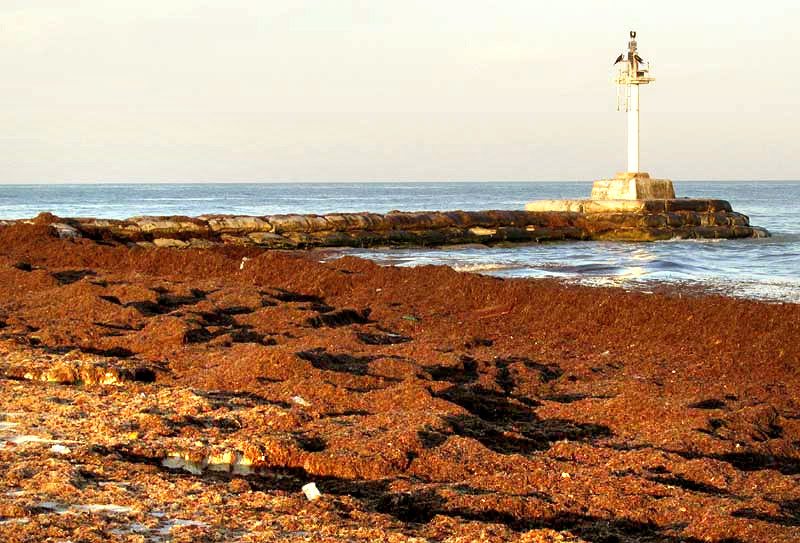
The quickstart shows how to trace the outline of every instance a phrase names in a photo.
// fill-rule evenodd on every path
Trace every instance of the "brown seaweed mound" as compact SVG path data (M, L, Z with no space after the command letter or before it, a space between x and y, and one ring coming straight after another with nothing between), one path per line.
M800 306L675 293L647 294L563 285L550 280L509 280L459 273L445 267L393 268L350 257L321 263L321 252L266 252L253 247L219 246L207 250L143 249L84 239L60 239L49 225L20 223L0 228L0 536L1 540L145 541L396 541L787 542L800 540ZM309 502L299 489L314 481L323 497Z

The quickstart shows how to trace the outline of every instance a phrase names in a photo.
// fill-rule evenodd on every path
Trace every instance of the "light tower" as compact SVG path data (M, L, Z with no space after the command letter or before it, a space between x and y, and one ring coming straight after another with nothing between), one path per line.
M648 84L656 79L649 76L649 65L639 55L637 49L636 32L631 30L627 54L623 53L617 59L614 64L622 63L617 75L614 80L617 86L617 109L626 111L628 115L628 173L639 173L639 86Z
M592 191L592 199L668 199L675 197L672 181L665 179L651 179L648 173L641 171L639 160L639 87L655 80L650 74L650 65L639 56L635 30L629 32L628 50L617 57L614 65L621 64L614 81L617 87L617 109L626 111L628 116L627 171L617 173L614 179L604 179L595 181Z
M631 31L627 51L618 56L613 66L622 63L613 81L617 84L617 107L628 114L628 158L627 170L619 173L612 179L594 180L590 199L564 200L539 200L525 203L525 211L537 213L568 213L557 220L571 221L576 219L575 227L584 228L581 239L596 239L646 241L670 239L706 238L768 237L769 233L764 229L749 226L748 217L733 212L728 201L713 199L676 198L671 179L651 179L649 174L640 170L639 157L639 87L655 80L650 75L649 65L639 56L635 31ZM531 223L525 229L530 232L537 232L539 227ZM550 214L535 218L534 222L542 220ZM542 227L541 231L547 231L550 227Z

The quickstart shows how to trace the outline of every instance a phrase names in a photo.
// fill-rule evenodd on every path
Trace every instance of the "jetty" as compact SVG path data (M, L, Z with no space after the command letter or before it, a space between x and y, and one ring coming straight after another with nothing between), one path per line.
M438 211L373 213L291 214L258 216L206 215L196 217L174 216L145 216L119 220L95 218L61 218L44 213L31 220L20 221L49 226L53 235L63 238L86 238L107 243L118 243L136 247L206 248L226 244L255 246L267 249L298 249L324 247L437 246L474 243L490 245L509 243L580 240L650 241L674 239L705 239L761 237L769 235L766 230L750 225L747 216L733 211L729 203L723 200L665 199L661 200L561 200L528 204L528 210Z

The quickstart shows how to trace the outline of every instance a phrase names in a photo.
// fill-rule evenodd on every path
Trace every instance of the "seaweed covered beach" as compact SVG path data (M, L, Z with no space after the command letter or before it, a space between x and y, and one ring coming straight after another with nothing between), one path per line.
M322 541L719 542L796 542L800 535L800 306L712 296L676 288L650 294L563 284L553 279L507 279L457 272L445 266L385 267L352 256L330 261L321 251L265 251L256 247L218 246L205 249L140 248L113 241L61 239L50 225L17 223L0 228L0 538L4 541ZM309 501L301 488L314 482L322 497Z

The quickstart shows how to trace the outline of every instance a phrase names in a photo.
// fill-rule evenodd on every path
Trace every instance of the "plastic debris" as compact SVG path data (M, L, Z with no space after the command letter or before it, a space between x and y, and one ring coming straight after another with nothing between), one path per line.
M317 499L321 498L321 494L313 481L312 483L305 484L302 488L303 492L309 501L313 501Z
M72 451L67 447L59 444L55 444L49 449L53 452L59 454L68 454Z

